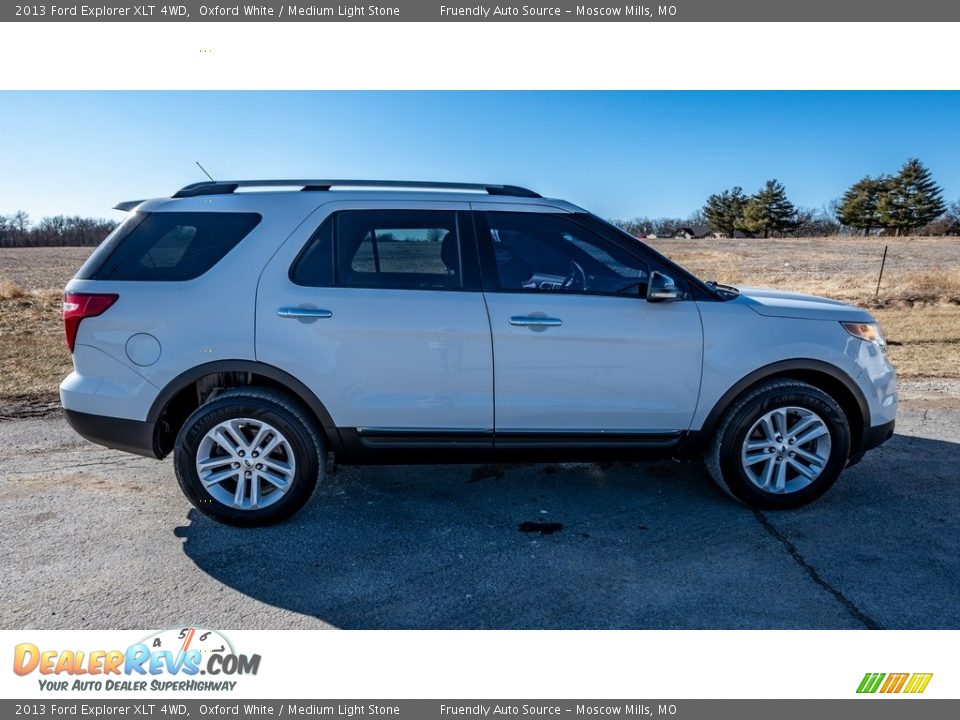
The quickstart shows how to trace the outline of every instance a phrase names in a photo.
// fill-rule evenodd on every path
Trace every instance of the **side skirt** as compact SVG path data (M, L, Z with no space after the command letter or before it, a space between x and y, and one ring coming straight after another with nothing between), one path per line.
M446 431L368 428L338 428L343 445L336 462L346 465L407 464L470 464L492 462L549 462L636 461L662 459L675 456L683 438L682 432L506 432Z

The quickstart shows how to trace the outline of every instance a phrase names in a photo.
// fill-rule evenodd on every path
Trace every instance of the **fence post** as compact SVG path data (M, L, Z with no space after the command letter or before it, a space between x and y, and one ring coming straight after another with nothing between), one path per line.
M882 261L877 284L875 294L875 298L878 297L880 286L885 265L885 261L887 256L888 246L889 245L885 245Z

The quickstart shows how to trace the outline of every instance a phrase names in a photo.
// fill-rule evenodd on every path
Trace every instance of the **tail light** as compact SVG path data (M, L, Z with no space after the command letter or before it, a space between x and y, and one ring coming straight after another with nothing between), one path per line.
M64 294L63 308L62 312L66 339L66 343L71 353L74 351L78 329L81 321L85 318L99 316L118 300L119 294L103 294L71 293Z

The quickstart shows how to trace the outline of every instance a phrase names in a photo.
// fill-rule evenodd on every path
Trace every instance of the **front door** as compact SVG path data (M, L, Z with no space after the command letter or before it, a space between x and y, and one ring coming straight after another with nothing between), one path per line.
M478 239L485 259L485 288L492 273L495 287L485 290L492 331L495 374L495 423L497 448L512 438L582 437L585 442L615 435L627 442L635 435L637 442L668 443L689 427L698 399L702 357L702 329L697 305L691 298L667 302L648 302L644 295L651 268L639 245L635 251L577 221L575 213L478 212Z

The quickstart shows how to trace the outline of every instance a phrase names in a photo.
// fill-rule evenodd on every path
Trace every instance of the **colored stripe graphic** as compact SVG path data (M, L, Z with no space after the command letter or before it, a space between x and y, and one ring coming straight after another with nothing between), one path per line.
M872 693L876 692L885 676L885 673L866 673L856 692L859 693Z
M870 694L879 692L884 694L909 693L914 694L923 693L933 677L933 673L892 673L888 675L883 673L866 673L855 692L862 694Z
M884 693L896 693L900 692L910 675L909 673L890 673L878 692Z
M906 693L923 693L932 678L933 674L931 673L914 673L904 691Z

